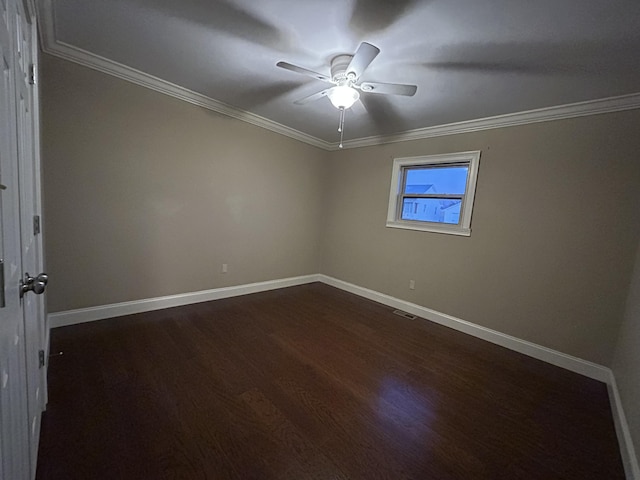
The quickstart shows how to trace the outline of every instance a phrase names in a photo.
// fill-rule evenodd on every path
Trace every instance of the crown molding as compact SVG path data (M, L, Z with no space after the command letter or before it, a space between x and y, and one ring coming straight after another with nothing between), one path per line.
M47 53L68 60L93 69L153 90L158 92L245 122L300 141L325 150L330 150L330 144L317 138L250 112L244 111L214 99L124 65L86 51L62 42L57 42L42 49Z
M543 122L622 111L640 108L640 92L627 95L612 97L526 111L483 118L412 130L385 136L375 136L345 141L343 143L344 149L378 145L450 135ZM331 150L339 150L338 143L333 143L329 145Z
M38 12L41 26L40 33L42 48L45 53L58 57L113 76L213 111L300 141L325 150L330 150L330 143L250 112L239 109L209 97L122 64L55 39L55 18L53 9L52 0L40 0Z
M214 99L106 58L57 40L55 36L55 17L53 7L53 0L37 0L38 21L42 48L44 52L119 78L190 103L251 124L328 151L340 150L339 143L331 143L260 116L234 107ZM640 92L631 94L537 109L417 129L389 135L364 137L343 142L343 149L348 149L372 146L501 128L622 111L640 108Z

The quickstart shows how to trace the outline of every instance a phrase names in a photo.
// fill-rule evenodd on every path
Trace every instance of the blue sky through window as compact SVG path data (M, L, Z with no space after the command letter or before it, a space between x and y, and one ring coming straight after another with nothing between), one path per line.
M407 171L405 189L405 194L465 194L468 166L452 166L450 167L424 168L419 169L415 168ZM453 199L405 198L403 201L401 217L404 220L412 220L451 224L459 224L462 203L461 200Z
M447 167L412 169L407 171L405 192L410 193L434 193L457 194L464 194L466 186L468 166L453 166ZM431 185L433 191L425 192L420 192L416 191L420 186Z

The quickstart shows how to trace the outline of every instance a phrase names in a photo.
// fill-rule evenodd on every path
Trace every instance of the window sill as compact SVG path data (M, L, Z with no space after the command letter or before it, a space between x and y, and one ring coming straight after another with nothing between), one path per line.
M386 227L419 231L423 231L435 233L463 236L471 236L471 229L456 226L438 225L429 225L412 222L392 222L390 221L386 223Z

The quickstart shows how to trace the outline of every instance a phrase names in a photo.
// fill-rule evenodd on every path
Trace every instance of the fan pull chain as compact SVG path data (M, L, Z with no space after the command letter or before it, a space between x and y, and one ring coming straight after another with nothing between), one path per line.
M345 110L342 106L340 109L340 118L339 123L338 132L342 132L344 127L344 118Z
M344 125L345 117L345 110L344 108L340 108L340 121L338 131L340 134L340 141L339 148L342 149L343 147Z

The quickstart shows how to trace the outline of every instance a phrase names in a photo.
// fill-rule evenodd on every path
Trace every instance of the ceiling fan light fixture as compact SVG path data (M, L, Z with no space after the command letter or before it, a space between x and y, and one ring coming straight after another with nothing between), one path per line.
M351 107L359 98L359 92L353 88L345 85L339 85L331 88L327 94L331 102L336 108L341 109L346 109Z

